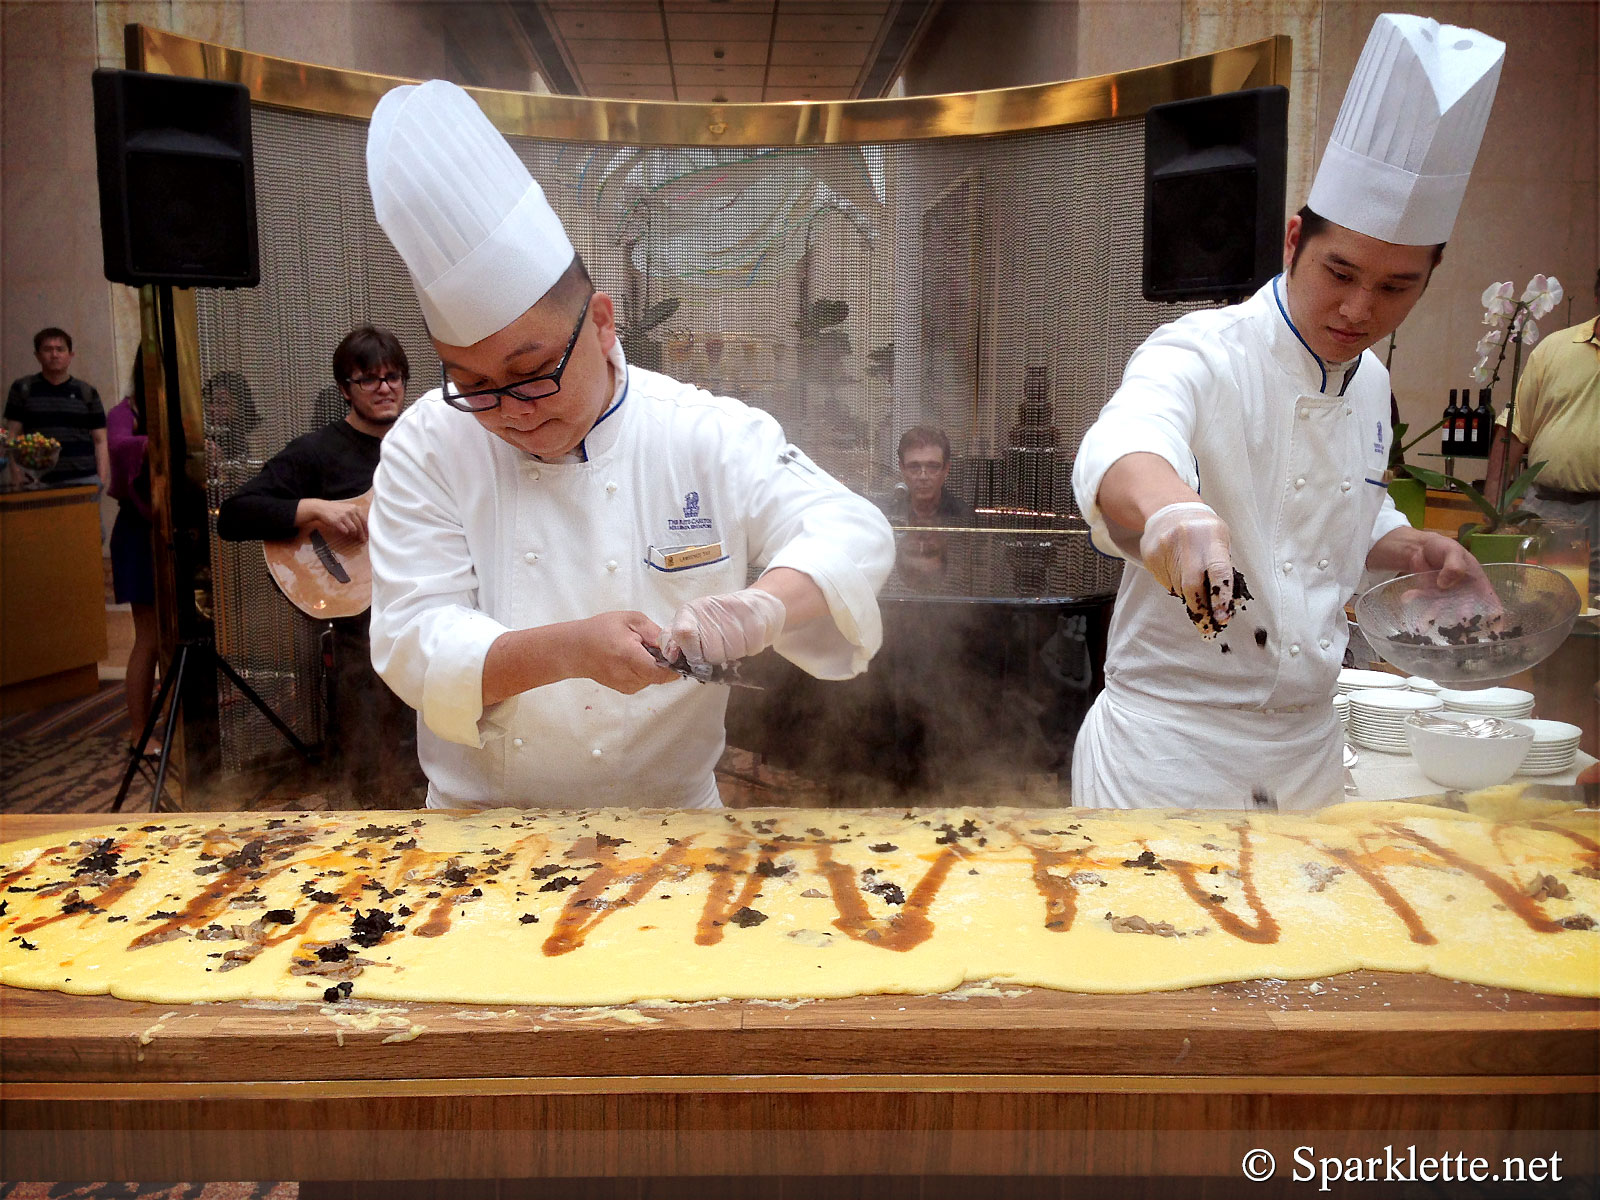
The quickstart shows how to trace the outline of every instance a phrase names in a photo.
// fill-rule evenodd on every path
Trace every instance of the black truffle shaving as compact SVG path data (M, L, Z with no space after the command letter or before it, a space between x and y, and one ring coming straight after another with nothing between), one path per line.
M353 984L349 981L343 981L335 986L327 988L323 994L324 1001L331 1004L335 1004L349 998L353 991Z
M534 923L538 923L539 917L535 914L524 914L519 917L519 923L524 925Z
M293 909L277 909L267 911L262 918L264 922L271 924L294 924L295 916Z
M364 916L358 915L353 919L350 940L363 947L371 947L379 942L389 933L398 931L390 915L373 907Z
M472 868L456 866L448 867L440 873L440 877L443 881L455 885L459 885L466 882L472 872Z
M731 915L730 922L742 928L747 928L759 925L768 919L766 915L746 906L739 909Z
M24 938L18 937L17 941L21 949L35 952L38 948L36 944L31 943Z
M905 902L903 890L898 885L886 880L879 880L874 870L869 868L862 873L862 886L866 892L879 896L886 904L901 905Z
M558 892L568 888L578 886L580 882L576 877L558 876L547 881L539 888L539 892Z
M770 859L763 859L758 862L756 869L756 875L763 877L770 878L786 876L792 873L792 867L773 863Z
M405 828L401 826L379 826L374 823L356 831L353 836L359 838L373 839L374 840L400 838L405 832Z
M403 850L416 848L418 843L414 836L406 840L393 842L391 849L398 850Z
M1141 868L1148 870L1161 870L1166 869L1156 859L1152 851L1146 848L1136 859L1123 861L1122 866Z
M313 890L308 893L308 898L314 902L320 904L330 904L337 903L340 899L339 894L323 890Z
M596 833L596 845L597 849L613 848L623 845L628 844L628 839L608 836L603 833Z
M562 864L553 863L542 865L529 871L532 879L545 879L560 872L563 868Z
M344 962L350 958L350 950L343 942L320 947L315 952L318 959L326 963Z
M121 853L110 849L114 844L114 839L108 838L95 844L95 850L80 860L74 869L74 874L94 873L117 874Z
M221 866L230 870L234 870L246 867L255 868L262 866L262 859L264 848L264 841L259 838L248 843L237 852L221 857Z
M886 842L869 846L870 850L875 853L889 853L897 850L898 846L892 843ZM1043 833L1047 831L1039 830L1033 832Z

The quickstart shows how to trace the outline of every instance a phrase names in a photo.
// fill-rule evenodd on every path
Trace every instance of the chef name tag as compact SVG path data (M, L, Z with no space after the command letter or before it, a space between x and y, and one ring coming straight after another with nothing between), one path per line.
M703 545L687 545L660 547L651 545L647 558L650 564L662 570L677 570L716 561L723 557L722 543L717 542Z

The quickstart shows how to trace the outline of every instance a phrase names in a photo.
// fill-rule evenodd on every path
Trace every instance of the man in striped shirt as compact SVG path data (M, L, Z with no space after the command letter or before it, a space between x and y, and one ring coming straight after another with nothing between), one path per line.
M14 435L37 433L57 440L62 445L57 465L41 481L56 486L90 483L104 486L110 477L105 411L95 388L69 374L73 353L71 336L59 328L47 327L34 335L34 352L42 371L12 382L3 412L7 429Z

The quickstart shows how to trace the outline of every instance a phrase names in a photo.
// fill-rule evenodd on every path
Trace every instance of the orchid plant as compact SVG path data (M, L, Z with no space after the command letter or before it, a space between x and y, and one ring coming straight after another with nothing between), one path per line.
M1534 275L1518 299L1512 281L1493 283L1481 294L1485 310L1482 323L1490 327L1477 343L1478 358L1470 374L1477 385L1491 388L1498 382L1508 349L1512 349L1511 398L1507 406L1507 428L1514 421L1517 385L1520 375L1523 346L1532 347L1540 337L1536 321L1551 312L1564 296L1559 279L1541 274ZM1509 464L1509 454L1502 462L1497 505L1476 488L1459 478L1407 465L1406 471L1432 488L1452 488L1462 494L1484 514L1487 522L1463 524L1457 536L1465 544L1474 534L1493 532L1534 519L1532 510L1512 510L1546 464L1542 462L1532 464L1508 487L1504 476Z

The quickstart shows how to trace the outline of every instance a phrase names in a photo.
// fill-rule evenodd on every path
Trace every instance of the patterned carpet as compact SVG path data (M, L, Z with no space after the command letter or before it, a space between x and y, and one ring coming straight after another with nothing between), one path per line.
M0 1200L296 1200L299 1194L298 1184L283 1182L151 1183L48 1183L19 1182L0 1184Z
M103 682L95 695L0 720L0 778L6 780L0 810L10 813L108 812L127 762L127 749L131 736L126 717L122 682ZM135 810L148 807L149 785L136 782L129 798Z

